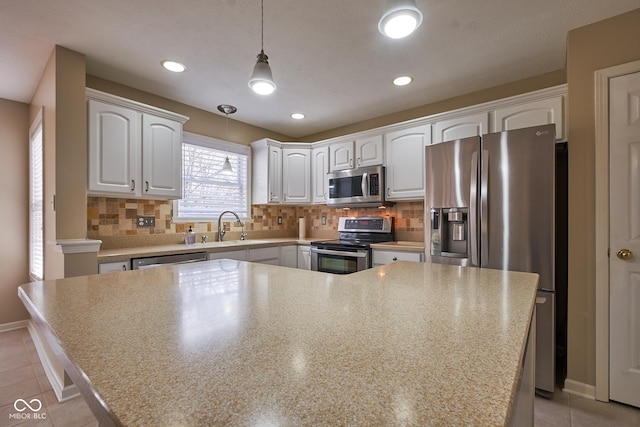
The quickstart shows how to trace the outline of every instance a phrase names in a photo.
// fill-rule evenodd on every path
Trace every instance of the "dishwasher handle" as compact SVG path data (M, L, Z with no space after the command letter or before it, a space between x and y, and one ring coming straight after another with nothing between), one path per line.
M159 267L164 266L177 265L186 264L205 261L202 259L194 259L192 260L182 261L178 262L162 263L157 263L145 265L140 265L139 264L138 269L145 269Z

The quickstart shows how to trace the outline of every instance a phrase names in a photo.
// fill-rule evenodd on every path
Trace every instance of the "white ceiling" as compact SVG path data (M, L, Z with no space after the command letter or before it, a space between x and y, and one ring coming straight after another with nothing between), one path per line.
M384 0L264 0L264 44L278 89L273 95L265 97L253 94L247 86L260 46L260 0L0 0L0 98L29 103L54 44L87 55L87 73L214 112L219 104L233 104L239 109L232 118L296 138L563 68L565 64L566 35L569 30L638 8L640 0L415 0L425 17L422 26L409 39L388 40L378 32L377 22L384 9ZM160 61L169 58L181 61L189 67L184 74L172 74L160 68ZM391 85L392 77L408 73L416 79L412 85L400 88ZM295 111L307 114L305 121L295 121L288 116Z

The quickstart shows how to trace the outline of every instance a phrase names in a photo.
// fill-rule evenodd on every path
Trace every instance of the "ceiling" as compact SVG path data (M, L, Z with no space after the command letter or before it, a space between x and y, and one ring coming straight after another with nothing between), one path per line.
M231 104L239 108L234 119L296 138L556 70L564 68L567 31L638 8L640 0L415 0L425 17L418 31L404 40L385 39L376 27L385 5L384 0L264 0L264 44L278 89L272 96L261 96L250 91L247 84L260 49L260 2L256 0L0 0L0 98L29 103L54 45L59 45L86 55L87 73L216 113L218 104ZM168 58L183 62L189 68L182 74L169 73L160 67L160 61ZM391 80L402 73L414 76L414 83L405 87L393 87ZM292 112L303 112L307 117L299 122L289 118Z

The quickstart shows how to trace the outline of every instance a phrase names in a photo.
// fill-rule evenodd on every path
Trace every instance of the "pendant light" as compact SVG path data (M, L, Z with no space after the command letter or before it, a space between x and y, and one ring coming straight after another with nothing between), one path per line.
M223 104L216 107L220 112L224 113L226 117L225 124L225 138L228 139L228 115L236 112L237 108L230 105ZM233 172L232 166L229 159L228 155L227 155L220 172Z
M268 62L268 57L264 52L264 0L261 0L261 51L257 56L257 61L252 74L251 78L248 83L249 87L256 93L262 95L268 95L274 92L276 88L275 82L273 80L271 69Z
M421 25L423 18L422 12L418 9L414 0L386 0L387 8L380 20L378 26L380 32L387 37L395 39L399 38L403 38L409 35Z

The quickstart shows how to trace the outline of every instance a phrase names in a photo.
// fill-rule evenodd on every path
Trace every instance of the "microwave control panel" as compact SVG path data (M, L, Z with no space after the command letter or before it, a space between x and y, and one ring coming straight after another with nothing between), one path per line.
M372 196L376 196L380 195L380 189L379 174L375 173L370 175L369 180L369 195Z

